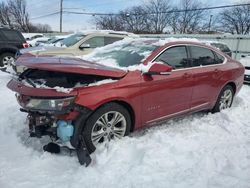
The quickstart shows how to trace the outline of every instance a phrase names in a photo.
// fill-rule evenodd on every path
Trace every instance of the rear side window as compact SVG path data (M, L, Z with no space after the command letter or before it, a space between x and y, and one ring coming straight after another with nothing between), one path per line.
M3 37L4 37L9 41L23 41L18 32L13 30L3 30L2 33L3 33Z
M104 37L104 44L106 45L111 44L115 42L123 39L124 38L112 37Z
M178 47L173 47L168 49L161 54L155 61L159 61L164 63L173 67L173 69L177 69L190 67L189 64L186 47L184 46L176 46Z
M225 59L222 55L215 53L215 59L217 64L219 64L223 63Z
M104 46L104 37L95 37L91 38L85 41L83 44L89 44L90 46L90 48L95 48Z
M211 65L216 64L214 53L210 50L205 48L193 46L191 46L190 49L192 56L193 67L194 66L200 66Z

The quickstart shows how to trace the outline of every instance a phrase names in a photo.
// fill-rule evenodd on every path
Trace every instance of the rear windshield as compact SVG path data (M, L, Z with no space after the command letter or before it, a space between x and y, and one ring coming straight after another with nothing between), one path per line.
M1 36L1 40L3 38L4 40L11 41L18 41L25 42L25 40L23 36L18 31L12 30L1 30L2 38Z

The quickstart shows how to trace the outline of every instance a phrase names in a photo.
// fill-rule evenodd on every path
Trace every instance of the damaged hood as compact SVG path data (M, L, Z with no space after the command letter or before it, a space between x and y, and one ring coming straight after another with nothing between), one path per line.
M123 70L110 67L91 62L76 58L48 56L35 56L30 54L26 54L26 55L21 56L17 59L16 64L17 65L25 66L26 67L32 69L36 69L59 72L72 73L91 75L106 76L116 78L120 78L126 75L128 73L127 72Z

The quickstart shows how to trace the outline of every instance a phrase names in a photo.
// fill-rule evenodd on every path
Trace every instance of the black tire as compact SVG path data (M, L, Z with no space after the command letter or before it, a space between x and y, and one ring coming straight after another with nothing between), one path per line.
M15 58L15 54L7 52L5 54L4 52L1 56L0 54L0 68L1 68L5 67L4 62L4 58L7 57L13 57L13 60Z
M108 103L104 105L95 111L87 120L83 128L82 134L88 150L90 153L94 152L96 148L92 141L92 132L93 128L97 126L96 123L104 114L109 113L116 112L120 114L125 118L126 124L126 128L125 133L123 136L125 136L129 134L131 126L131 118L129 113L126 108L123 107L123 106L113 102L112 103Z
M228 103L225 108L230 108L233 102L234 96L234 91L231 85L226 85L221 91L214 107L212 110L212 114L213 113L219 112L224 109L221 109L221 105L223 98L223 94L224 96L225 92L230 92L232 94L232 98L230 102L229 100Z

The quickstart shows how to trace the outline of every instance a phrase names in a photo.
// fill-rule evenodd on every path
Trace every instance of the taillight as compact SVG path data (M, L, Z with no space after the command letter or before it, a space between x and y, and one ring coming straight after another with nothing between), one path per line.
M23 43L23 48L28 48L29 46L29 44L27 43Z

